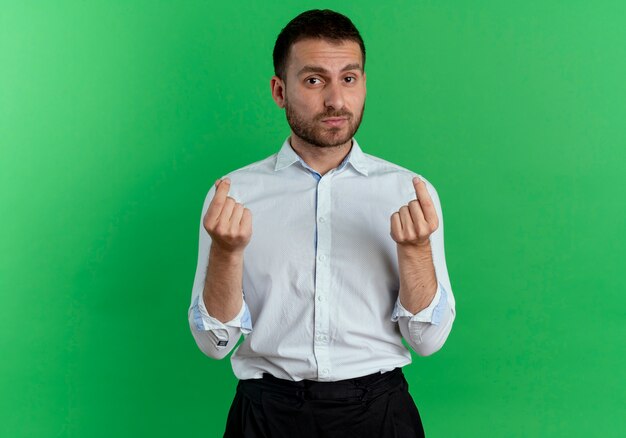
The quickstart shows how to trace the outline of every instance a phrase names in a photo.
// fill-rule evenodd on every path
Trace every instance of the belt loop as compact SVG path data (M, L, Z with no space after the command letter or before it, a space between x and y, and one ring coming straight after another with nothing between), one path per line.
M363 391L362 395L358 398L361 402L365 401L370 398L368 397L371 391L369 387L361 387L360 389L364 390Z
M356 388L362 391L361 395L358 397L359 401L363 402L367 397L371 391L371 389L369 385L361 383L360 381L356 380L354 383Z

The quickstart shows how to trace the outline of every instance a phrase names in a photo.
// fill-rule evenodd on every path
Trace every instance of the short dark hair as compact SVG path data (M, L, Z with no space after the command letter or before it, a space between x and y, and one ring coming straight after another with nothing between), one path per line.
M273 59L275 74L285 82L287 60L292 45L301 40L312 38L319 38L339 42L343 40L350 40L358 43L361 49L363 69L365 65L365 46L360 34L350 19L346 16L328 9L313 9L300 14L290 21L281 31L277 38L273 52Z

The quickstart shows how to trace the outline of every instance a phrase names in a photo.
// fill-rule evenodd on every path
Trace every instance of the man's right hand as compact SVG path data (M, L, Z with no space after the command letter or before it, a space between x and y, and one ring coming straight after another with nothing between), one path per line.
M216 191L203 220L203 224L206 230L211 237L212 241L212 245L226 252L233 253L241 253L249 242L252 234L252 216L250 210L234 200L234 198L227 196L230 186L230 180L227 178L216 180Z

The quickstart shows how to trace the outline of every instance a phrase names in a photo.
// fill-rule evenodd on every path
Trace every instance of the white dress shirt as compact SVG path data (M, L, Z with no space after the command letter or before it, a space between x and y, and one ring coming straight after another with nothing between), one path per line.
M264 372L288 380L334 381L388 371L411 363L410 352L401 341L403 337L415 352L423 356L430 355L441 348L449 334L455 317L455 304L444 256L444 226L439 197L434 187L423 177L439 217L439 227L430 237L432 253L438 286L431 304L415 315L406 310L399 302L399 273L396 242L391 237L390 216L416 197L412 178L419 175L397 165L363 152L354 138L350 152L339 166L322 176L307 165L292 148L287 137L278 153L224 175L231 180L229 195L252 212L252 237L244 252L242 294L244 301L239 314L230 321L222 323L208 313L202 298L211 239L201 222L216 191L213 183L205 199L200 220L199 253L188 316L191 332L200 350L210 358L221 359L231 351L243 333L244 339L231 356L233 372L238 379L261 378Z

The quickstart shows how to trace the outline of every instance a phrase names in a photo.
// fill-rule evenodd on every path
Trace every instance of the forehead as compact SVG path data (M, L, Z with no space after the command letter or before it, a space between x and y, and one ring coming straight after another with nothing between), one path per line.
M306 39L295 42L291 47L288 59L288 68L293 72L297 72L303 65L311 65L322 66L330 70L343 68L346 64L357 63L362 66L362 56L360 47L357 42L349 40L334 41L323 39Z

